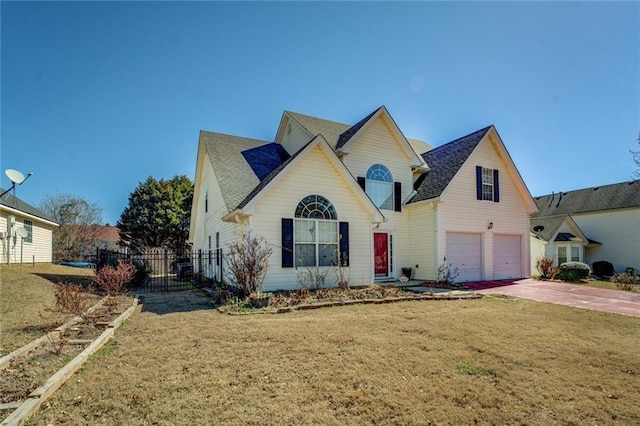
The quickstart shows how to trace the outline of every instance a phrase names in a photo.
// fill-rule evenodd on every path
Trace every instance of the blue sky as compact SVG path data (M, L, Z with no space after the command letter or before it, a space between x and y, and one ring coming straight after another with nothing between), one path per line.
M353 124L381 105L385 105L404 134L437 146L494 123L533 196L630 180L636 168L628 150L639 148L637 139L640 128L640 2L413 2L409 3L207 2L0 2L1 23L1 136L0 167L35 173L16 193L19 197L37 207L47 194L66 193L86 198L102 207L104 221L115 225L134 188L147 177L170 178L179 173L194 179L198 134L201 129L272 141L284 109ZM11 185L2 172L2 187Z

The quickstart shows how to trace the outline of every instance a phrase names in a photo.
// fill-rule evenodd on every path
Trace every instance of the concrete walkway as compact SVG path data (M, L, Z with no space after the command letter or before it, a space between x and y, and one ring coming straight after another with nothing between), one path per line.
M580 285L530 279L524 279L515 281L509 280L485 282L465 283L466 287L482 294L499 294L532 300L613 313L624 315L640 317L640 294L629 292L588 287Z

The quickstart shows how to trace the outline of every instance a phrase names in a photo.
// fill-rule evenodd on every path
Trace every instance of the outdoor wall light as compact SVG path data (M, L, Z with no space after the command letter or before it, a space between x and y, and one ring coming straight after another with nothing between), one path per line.
M492 223L494 222L489 222L488 227L489 230L493 229L494 224Z

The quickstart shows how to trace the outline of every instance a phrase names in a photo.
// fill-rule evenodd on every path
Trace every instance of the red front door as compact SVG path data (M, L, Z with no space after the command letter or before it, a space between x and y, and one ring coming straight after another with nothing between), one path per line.
M388 233L374 233L374 269L376 277L387 277L389 274L389 248Z

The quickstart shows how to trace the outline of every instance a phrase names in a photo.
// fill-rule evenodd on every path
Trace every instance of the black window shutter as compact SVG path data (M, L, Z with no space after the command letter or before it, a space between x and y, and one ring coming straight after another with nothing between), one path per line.
M339 245L341 266L349 266L349 222L339 222L339 231L340 241Z
M282 267L294 267L294 240L293 223L293 219L287 218L282 218L282 230L281 228L282 236Z
M493 169L493 174L494 198L494 202L499 202L499 173L497 169Z
M480 166L476 166L476 183L477 197L478 201L483 199L482 188L482 167Z
M365 190L366 192L366 181L365 177L363 177L359 176L358 178L357 176L357 181L360 186L364 192Z
M401 182L394 182L394 209L397 213L402 211L402 193Z

